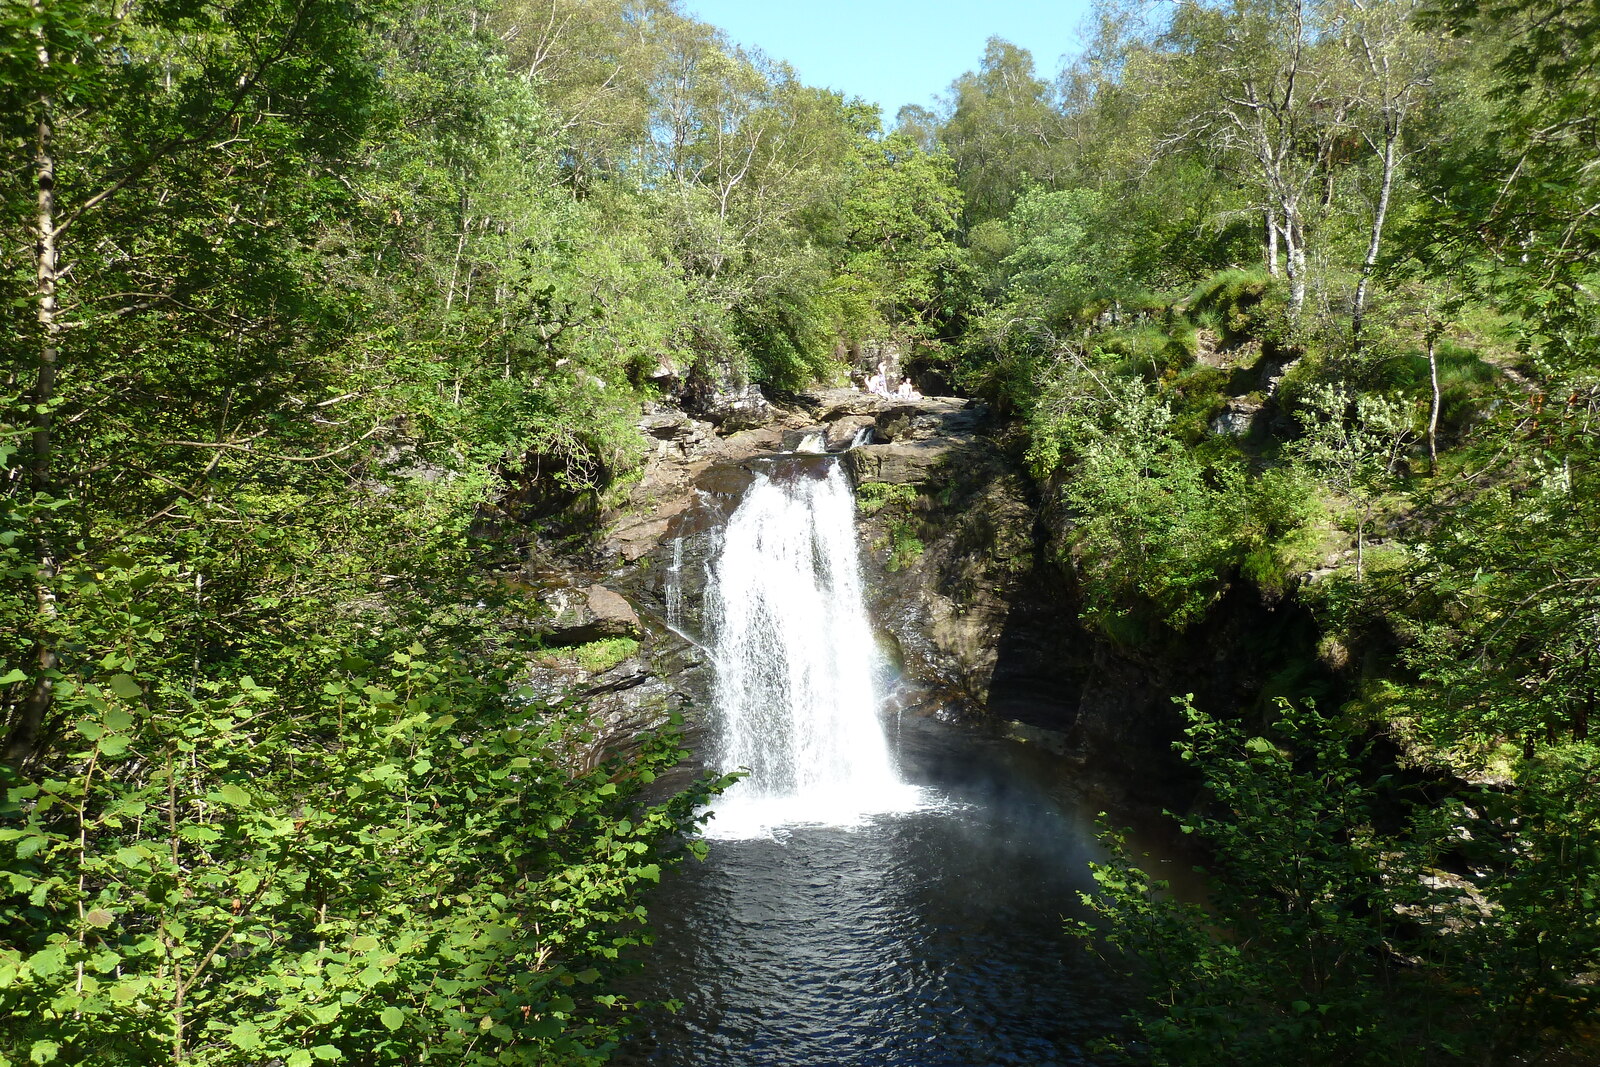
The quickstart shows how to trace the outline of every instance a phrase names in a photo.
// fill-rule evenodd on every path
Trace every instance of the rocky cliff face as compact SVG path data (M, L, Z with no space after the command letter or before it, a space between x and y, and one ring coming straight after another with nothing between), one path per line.
M880 420L895 441L850 453L865 504L862 529L875 617L893 639L902 663L901 701L933 714L994 721L1019 736L1051 745L1108 780L1136 783L1162 798L1187 781L1170 748L1183 726L1174 698L1193 693L1197 706L1223 715L1252 708L1271 695L1275 685L1325 672L1314 656L1317 626L1302 610L1264 601L1252 587L1241 584L1199 625L1139 647L1123 646L1083 627L1075 577L1053 546L1051 524L1059 521L1019 462L1020 443L1008 428L974 407L930 407L918 412L885 412ZM875 493L875 481L907 488ZM922 457L941 449L941 458L925 463Z
M816 454L813 463L845 462L859 488L862 547L871 607L887 657L895 664L890 697L900 708L941 717L999 722L1023 736L1049 743L1107 776L1156 785L1177 773L1169 751L1181 725L1172 697L1193 693L1199 706L1227 712L1252 705L1289 673L1315 669L1312 620L1263 603L1245 587L1226 599L1203 624L1150 647L1121 647L1081 627L1073 574L1057 562L1042 522L1038 491L1017 461L1011 429L971 402L955 398L889 399L842 389L740 408L767 412L756 427L743 417L715 424L666 408L645 414L640 425L654 445L644 473L621 505L601 516L597 547L587 567L535 567L530 577L547 598L579 606L565 622L550 622L550 643L571 646L605 632L638 644L616 663L555 662L543 668L545 686L578 692L622 734L673 709L703 709L710 686L701 640L700 603L720 527L769 453Z

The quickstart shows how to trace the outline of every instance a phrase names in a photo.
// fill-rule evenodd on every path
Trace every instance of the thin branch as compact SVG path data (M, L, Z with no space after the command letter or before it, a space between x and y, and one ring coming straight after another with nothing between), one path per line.
M241 444L234 442L211 442L176 440L167 440L160 443L167 445L240 451L250 455L265 459L287 462L315 462L328 459L344 453L377 434L385 428L383 423L379 422L363 435L331 451L311 456L300 456L278 455L259 451L246 444ZM263 431L247 439L252 441L267 431Z

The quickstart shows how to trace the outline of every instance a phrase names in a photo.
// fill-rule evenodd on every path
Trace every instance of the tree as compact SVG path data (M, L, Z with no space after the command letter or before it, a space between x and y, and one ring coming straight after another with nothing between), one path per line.
M1408 608L1394 614L1408 642L1405 659L1422 683L1399 681L1384 698L1395 714L1411 722L1420 735L1470 765L1489 761L1504 741L1515 741L1529 757L1540 749L1590 739L1600 694L1600 647L1595 637L1600 620L1600 577L1588 547L1600 528L1600 520L1591 504L1596 456L1581 427L1600 412L1600 393L1592 386L1551 401L1508 393L1500 398L1503 413L1471 449L1478 479L1437 485L1423 505L1431 526L1404 572Z
M607 176L621 176L645 165L644 148L650 141L652 84L662 61L665 44L685 21L668 0L520 0L496 6L489 16L503 41L510 69L538 88L539 96L555 114L564 145L563 170L580 189Z
M1464 759L1477 760L1507 738L1520 743L1525 755L1589 737L1595 706L1595 574L1586 545L1594 535L1594 443L1586 428L1595 411L1596 305L1592 290L1594 238L1596 55L1600 45L1600 20L1588 7L1538 2L1478 3L1461 0L1426 11L1428 25L1477 38L1491 66L1490 110L1476 115L1473 133L1430 151L1429 207L1408 234L1407 246L1422 269L1444 274L1461 293L1452 303L1487 299L1511 311L1526 356L1517 385L1504 391L1473 445L1474 476L1438 488L1429 509L1439 520L1407 578L1426 606L1413 621L1408 659L1427 685L1424 690L1402 685L1396 699L1432 739L1457 739Z
M944 290L950 277L961 268L962 256L953 239L961 204L951 160L941 152L922 149L909 135L897 132L882 138L865 133L854 148L846 170L838 226L840 256L836 286L872 310L839 330L855 342L867 336L904 342L933 335L947 311Z
M184 18L164 11L152 22L105 14L89 4L38 5L4 23L4 90L33 121L31 170L36 193L32 246L34 379L23 402L32 425L29 481L37 506L30 521L37 620L34 689L15 714L5 743L6 757L16 763L31 754L47 724L57 661L48 629L59 612L62 518L66 495L58 469L61 446L54 428L64 408L75 417L70 390L95 377L105 356L100 346L66 344L67 331L93 322L127 320L216 290L212 270L233 250L256 238L238 210L250 187L266 188L298 160L296 155L276 160L251 151L277 138L293 138L300 153L338 153L351 145L371 76L361 68L343 7L327 4L281 4L264 0L223 11L206 7ZM215 218L206 247L189 247L195 262L164 291L152 291L151 267L173 248L139 240L106 258L101 251L128 239L132 195L159 181L170 197L160 205L170 217L186 211ZM232 158L223 183L187 184L178 177L185 163L214 150ZM285 92L298 98L298 111L245 126L246 117L270 111L264 101ZM149 86L164 82L167 92L151 107L133 103ZM250 133L209 149L206 143L236 124ZM62 256L74 258L74 282L64 286ZM77 105L64 123L56 110L62 99ZM14 159L21 146L13 131L5 149ZM170 35L166 18L183 23L186 33Z
M964 199L963 230L969 232L984 221L1003 217L1024 187L1032 182L1054 187L1062 171L1063 131L1060 115L1053 106L1050 84L1035 75L1031 53L997 37L988 39L979 71L966 73L952 83L940 137L954 162L957 182Z
M1327 43L1336 28L1330 5L1313 0L1263 0L1226 10L1196 3L1182 4L1164 38L1174 62L1160 84L1192 102L1168 140L1203 139L1237 161L1265 213L1269 270L1275 271L1280 247L1288 284L1290 317L1297 319L1305 304L1310 260L1309 249L1317 219L1331 199L1330 177L1338 144L1348 133L1351 103L1339 84L1339 72Z
M1521 309L1531 329L1528 345L1538 350L1546 369L1561 371L1593 367L1596 357L1591 265L1600 246L1594 215L1600 79L1595 78L1596 57L1600 52L1600 18L1591 7L1546 0L1450 0L1426 12L1430 25L1491 42L1494 59L1490 94L1496 106L1479 128L1453 142L1434 146L1429 187L1433 209L1419 224L1415 245L1426 262L1455 274L1465 287Z
M558 191L545 111L504 65L480 13L468 3L409 8L262 1L242 4L43 5L0 19L6 182L0 189L4 295L37 313L3 324L27 364L8 368L0 450L0 702L7 730L0 856L0 1059L71 1063L309 1063L341 1056L376 1063L591 1060L605 1054L626 1006L609 988L622 947L640 938L638 897L694 824L688 800L645 801L643 789L681 754L669 728L642 739L611 734L582 707L538 700L520 686L540 606L492 577L516 546L483 535L518 477L596 491L623 467L646 361L687 303L652 255Z
M1437 43L1414 26L1419 5L1411 0L1352 0L1341 30L1349 48L1356 56L1360 73L1356 91L1365 122L1358 122L1359 133L1379 161L1380 175L1372 211L1370 234L1351 308L1352 345L1359 353L1369 290L1377 268L1394 189L1403 160L1403 139L1410 117L1419 105L1441 55Z

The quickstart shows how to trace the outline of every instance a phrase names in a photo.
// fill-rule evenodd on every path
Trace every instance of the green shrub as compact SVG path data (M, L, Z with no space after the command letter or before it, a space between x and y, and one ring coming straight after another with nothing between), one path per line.
M1176 378L1166 390L1173 401L1173 432L1187 443L1195 444L1207 434L1211 420L1226 405L1226 390L1231 376L1221 369L1207 366L1196 366Z
M1448 433L1458 432L1470 423L1485 399L1503 378L1500 368L1480 358L1474 350L1441 340L1436 350L1441 398L1441 429ZM1393 386L1420 397L1431 395L1430 369L1425 352L1413 350L1393 362Z
M1600 749L1577 745L1520 768L1516 790L1483 790L1446 800L1432 811L1389 774L1372 781L1373 746L1336 719L1280 700L1265 737L1199 713L1185 699L1189 728L1178 749L1204 778L1210 798L1179 824L1208 848L1206 905L1182 901L1140 867L1120 835L1104 833L1111 859L1092 866L1097 889L1083 898L1103 922L1072 927L1087 939L1106 939L1136 962L1148 1000L1128 1017L1131 1041L1110 1044L1144 1062L1195 1066L1281 1063L1426 1065L1465 1062L1524 1063L1523 1054L1589 1028L1597 1002L1591 977L1600 961L1600 930L1593 921L1593 858L1600 850L1600 808L1593 789Z
M925 545L916 535L915 529L909 521L895 521L890 524L887 542L889 553L887 569L891 571L900 571L915 565L920 559L925 549Z
M1181 355L1186 363L1192 363L1198 355L1199 347L1199 328L1196 323L1185 317L1174 317L1166 324L1169 338L1169 351L1176 355Z
M907 506L916 500L918 493L914 486L884 483L868 483L858 486L856 492L857 509L863 516L870 516L891 505Z
M1104 356L1116 359L1116 371L1121 374L1157 379L1180 370L1193 363L1197 346L1197 334L1191 326L1176 335L1160 325L1147 323L1109 330L1094 337L1092 344Z

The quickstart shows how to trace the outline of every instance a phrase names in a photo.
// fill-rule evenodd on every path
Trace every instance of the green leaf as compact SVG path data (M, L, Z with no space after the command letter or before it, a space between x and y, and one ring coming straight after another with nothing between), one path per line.
M237 1024L229 1033L228 1039L236 1048L247 1051L259 1047L260 1043L260 1033L258 1027L252 1022L247 1020Z
M398 1030L404 1023L405 1019L404 1012L397 1007L391 1005L383 1010L379 1017L384 1026L391 1030Z
M143 695L143 690L132 677L126 674L119 674L114 676L106 683L106 687L115 695L121 698L130 700Z
M27 679L26 673L19 669L15 668L0 676L0 685L8 685L23 681Z
M117 861L126 867L133 868L140 867L151 855L150 851L142 845L119 848L115 854Z
M249 807L252 802L251 796L243 788L231 783L221 785L216 794L223 802L236 807Z
M1276 755L1279 751L1270 741L1261 737L1252 737L1246 741L1244 747L1250 751L1262 754Z
M316 1057L321 1060L330 1061L338 1060L343 1058L343 1054L341 1050L334 1046L329 1044L324 1044L315 1047L311 1050Z

